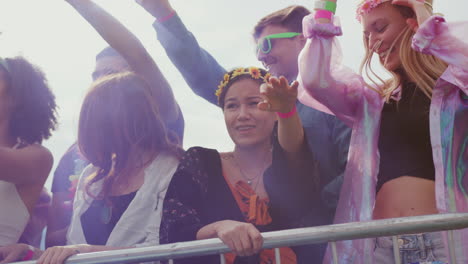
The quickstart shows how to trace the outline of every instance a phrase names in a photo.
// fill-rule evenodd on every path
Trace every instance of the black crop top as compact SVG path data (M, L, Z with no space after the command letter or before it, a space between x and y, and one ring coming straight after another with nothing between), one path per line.
M408 84L402 90L402 97L399 102L392 101L385 103L382 112L378 146L380 154L380 162L377 185L377 193L383 184L393 179L403 176L411 176L434 180L435 178L435 170L432 155L432 149L430 140L429 117L430 99L418 88L413 84Z

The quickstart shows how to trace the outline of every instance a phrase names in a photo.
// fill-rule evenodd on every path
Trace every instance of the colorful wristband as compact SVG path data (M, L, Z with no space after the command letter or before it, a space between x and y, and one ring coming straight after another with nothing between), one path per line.
M325 18L331 20L333 15L333 13L331 11L325 10L320 9L315 12L314 18L316 19Z
M336 2L330 1L325 1L321 0L323 1L316 1L314 7L315 10L319 10L319 9L323 10L327 10L335 14L337 5Z
M27 261L32 259L34 255L34 248L30 246L29 247L29 248L26 254L23 258L22 261Z
M277 112L277 115L281 118L289 118L295 114L297 110L295 105L292 110L290 112L286 113Z
M176 13L175 10L172 10L169 14L161 18L157 18L157 21L160 23L162 23L172 18L175 14Z

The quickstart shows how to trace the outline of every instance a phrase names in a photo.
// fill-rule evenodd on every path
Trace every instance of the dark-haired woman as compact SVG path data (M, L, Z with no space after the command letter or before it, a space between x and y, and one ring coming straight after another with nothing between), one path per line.
M220 153L215 150L198 147L191 148L185 154L177 171L173 177L166 196L161 227L161 243L170 243L219 237L235 254L226 254L226 263L274 263L275 259L273 250L261 250L263 240L260 232L302 227L307 223L306 216L320 214L316 167L307 146L301 122L295 110L295 105L297 94L297 84L289 86L284 78L279 79L274 78L260 90L260 86L268 80L269 74L256 67L236 69L226 74L220 84L217 93L224 115L227 130L235 145L233 152ZM322 250L321 246L312 246L306 250L281 248L282 263L307 263L302 253L307 252L309 259L321 259ZM219 255L206 257L177 260L177 263L220 263ZM324 224L316 221L315 225Z
M55 98L48 86L44 73L25 59L21 57L0 59L0 246L16 243L23 232L29 220L52 166L53 158L51 154L45 147L41 146L42 141L49 138L56 125L56 111Z

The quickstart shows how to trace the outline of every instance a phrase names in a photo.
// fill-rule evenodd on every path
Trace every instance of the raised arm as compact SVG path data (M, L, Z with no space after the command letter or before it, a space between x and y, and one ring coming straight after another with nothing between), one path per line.
M431 11L427 9L423 1L415 0L393 0L392 4L410 7L414 11L416 18L406 20L407 24L416 32L412 41L412 48L423 53L432 55L446 62L450 66L442 78L457 85L468 96L468 38L466 32L467 22L447 23L445 19L439 15L432 15Z
M91 24L106 42L116 50L127 62L133 71L146 79L152 88L156 102L158 103L161 114L165 121L170 123L176 120L180 114L173 94L169 84L151 57L138 39L126 28L117 20L91 0L65 0L70 4Z
M443 17L437 16L432 16L425 21L419 28L413 38L412 48L423 53L430 54L435 56L449 64L448 70L440 77L455 84L464 92L465 96L468 96L468 38L466 34L467 22L451 23L447 23Z
M222 80L226 71L207 51L200 47L196 39L187 29L171 6L168 0L138 0L136 1L157 19L153 25L156 30L158 39L165 49L167 54L182 75L193 92L205 99L211 103L217 105L217 99L215 92L220 80Z
M304 130L296 108L298 82L294 81L290 86L284 77L277 78L271 77L267 83L261 86L261 93L265 96L265 100L258 105L258 108L265 111L276 112L278 113L278 140L281 147L284 151L288 160L292 162L299 160L305 150L307 150L307 145L305 142Z
M333 23L326 19L319 19L315 20L313 13L305 18L303 24L304 34L308 39L305 46L299 56L299 100L303 103L309 106L325 112L332 113L345 122L348 126L352 126L356 112L356 108L362 101L364 92L366 92L364 80L350 69L341 65L341 52L338 41L334 38L342 34L337 17Z

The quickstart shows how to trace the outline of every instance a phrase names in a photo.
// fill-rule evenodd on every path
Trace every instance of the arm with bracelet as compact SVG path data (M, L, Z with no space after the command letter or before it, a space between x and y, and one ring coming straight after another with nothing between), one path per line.
M341 65L341 58L337 57L341 52L335 42L339 41L334 37L342 35L341 28L333 24L333 13L336 9L336 1L318 1L316 5L316 13L312 15L307 16L304 21L304 34L308 39L306 44L299 57L299 100L304 104L322 111L332 113L344 122L351 127L354 121L354 117L357 105L360 103L360 95L364 86L362 82L362 78L351 70ZM323 7L330 10L319 9Z
M336 5L336 0L320 0L315 2L314 7L315 13L314 17L318 22L325 23L329 23L332 19L332 18L336 11L337 3Z
M157 37L159 41L164 48L169 58L179 71L193 92L216 106L219 104L215 95L215 91L220 79L222 79L226 71L210 53L200 46L194 35L188 30L170 4L168 0L137 0L137 2L157 20L152 24L157 33Z
M33 247L29 245L20 243L21 244L16 244L0 247L0 264L4 264L13 262L22 261L27 261L39 258L43 252L39 249Z
M265 96L265 100L258 105L258 108L265 111L276 112L278 117L278 140L281 146L284 151L289 162L293 163L301 160L302 154L307 150L307 146L301 120L296 110L297 91L298 83L296 80L290 86L285 77L275 78L277 77L270 77L267 83L266 83L261 86L261 94Z

